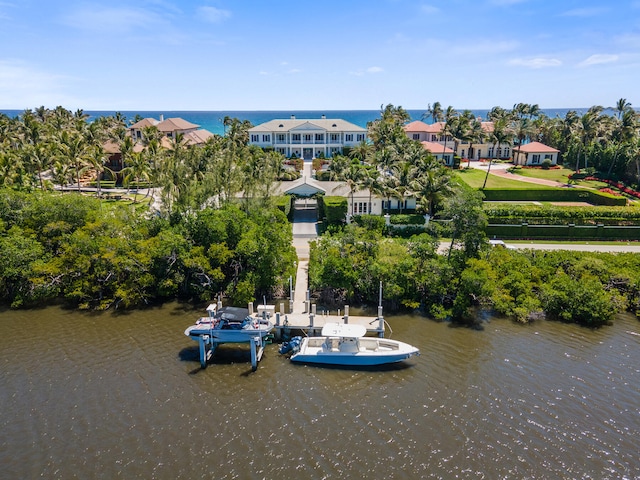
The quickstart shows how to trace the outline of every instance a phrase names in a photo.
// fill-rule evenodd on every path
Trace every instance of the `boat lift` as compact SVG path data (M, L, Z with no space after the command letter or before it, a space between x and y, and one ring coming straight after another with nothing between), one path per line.
M197 336L200 364L204 370L207 366L208 362L212 357L219 345L225 343L249 343L250 345L252 371L256 371L258 363L261 359L264 352L264 348L268 341L272 337L258 335L247 338L247 337L237 340L229 340L219 341L214 334L213 323L209 334L204 333ZM262 316L266 321L275 308L273 306L261 305L258 308L258 317ZM207 309L210 318L214 318L216 314L221 308L221 301L216 304L211 304ZM253 305L249 304L249 314L253 315ZM192 336L191 338L197 339Z

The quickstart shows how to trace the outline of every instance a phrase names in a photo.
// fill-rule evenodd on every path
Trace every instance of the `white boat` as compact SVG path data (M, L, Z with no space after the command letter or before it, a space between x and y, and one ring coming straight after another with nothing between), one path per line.
M294 344L292 349L294 353L289 359L294 362L350 366L373 366L399 362L419 354L418 349L406 343L389 339L370 337L365 337L366 328L361 325L329 323L323 327L320 337L294 337L290 343ZM281 353L284 353L286 349L281 349Z
M216 343L250 343L252 339L259 337L262 339L271 332L274 327L266 315L262 316L253 316L247 315L248 310L236 308L220 308L215 304L211 304L207 309L209 316L198 319L194 325L188 327L185 331L185 335L197 341L201 336L206 336Z

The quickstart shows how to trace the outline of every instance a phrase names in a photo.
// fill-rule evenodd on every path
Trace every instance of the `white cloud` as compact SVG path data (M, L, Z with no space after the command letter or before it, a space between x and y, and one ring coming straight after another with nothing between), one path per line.
M439 8L435 6L424 4L425 5L421 5L420 10L424 13L429 15L434 14L436 14L440 12L440 8Z
M561 60L553 58L549 58L537 57L538 58L523 59L521 58L509 60L509 64L515 66L521 66L536 69L553 67L557 67L562 65Z
M199 16L200 14L204 20L213 23L219 23L231 17L231 12L228 10L220 9L215 7L207 6L203 6L198 9Z
M75 28L93 32L114 33L119 33L152 28L159 24L165 23L161 16L153 12L139 8L131 7L113 8L105 7L97 8L83 7L63 17L62 22L67 25Z
M365 69L360 69L355 71L351 71L350 70L349 75L356 76L362 76L366 74L375 74L380 73L384 71L381 67L377 66L373 66Z
M601 64L611 63L619 61L619 56L615 54L594 54L578 64L579 67L584 67Z
M41 105L60 105L79 104L76 100L64 93L64 81L73 80L68 77L40 70L23 61L17 60L0 60L0 104L5 108L13 108L17 109L32 108Z

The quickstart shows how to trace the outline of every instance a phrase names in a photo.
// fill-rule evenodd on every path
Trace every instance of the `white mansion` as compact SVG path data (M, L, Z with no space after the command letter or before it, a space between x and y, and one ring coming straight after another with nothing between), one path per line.
M353 147L367 140L367 130L349 122L339 119L328 119L323 115L321 119L297 119L292 115L290 119L275 119L249 129L249 143L264 148L272 148L277 152L289 157L295 156L307 160L323 156L328 158L343 152L344 147Z

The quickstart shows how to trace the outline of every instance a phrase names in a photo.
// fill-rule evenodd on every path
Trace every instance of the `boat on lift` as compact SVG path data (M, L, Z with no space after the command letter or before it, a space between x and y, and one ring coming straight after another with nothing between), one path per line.
M274 327L267 314L249 315L247 309L230 307L222 308L216 304L210 304L207 308L208 316L199 318L194 325L187 327L185 335L197 341L202 336L207 336L217 343L248 343L253 339L257 337L263 338L271 332Z
M394 340L374 337L366 337L366 327L362 325L334 323L327 323L322 329L320 337L294 337L280 348L280 353L293 352L290 358L291 362L347 366L370 366L381 365L403 361L415 355L419 355L419 349L406 343Z

